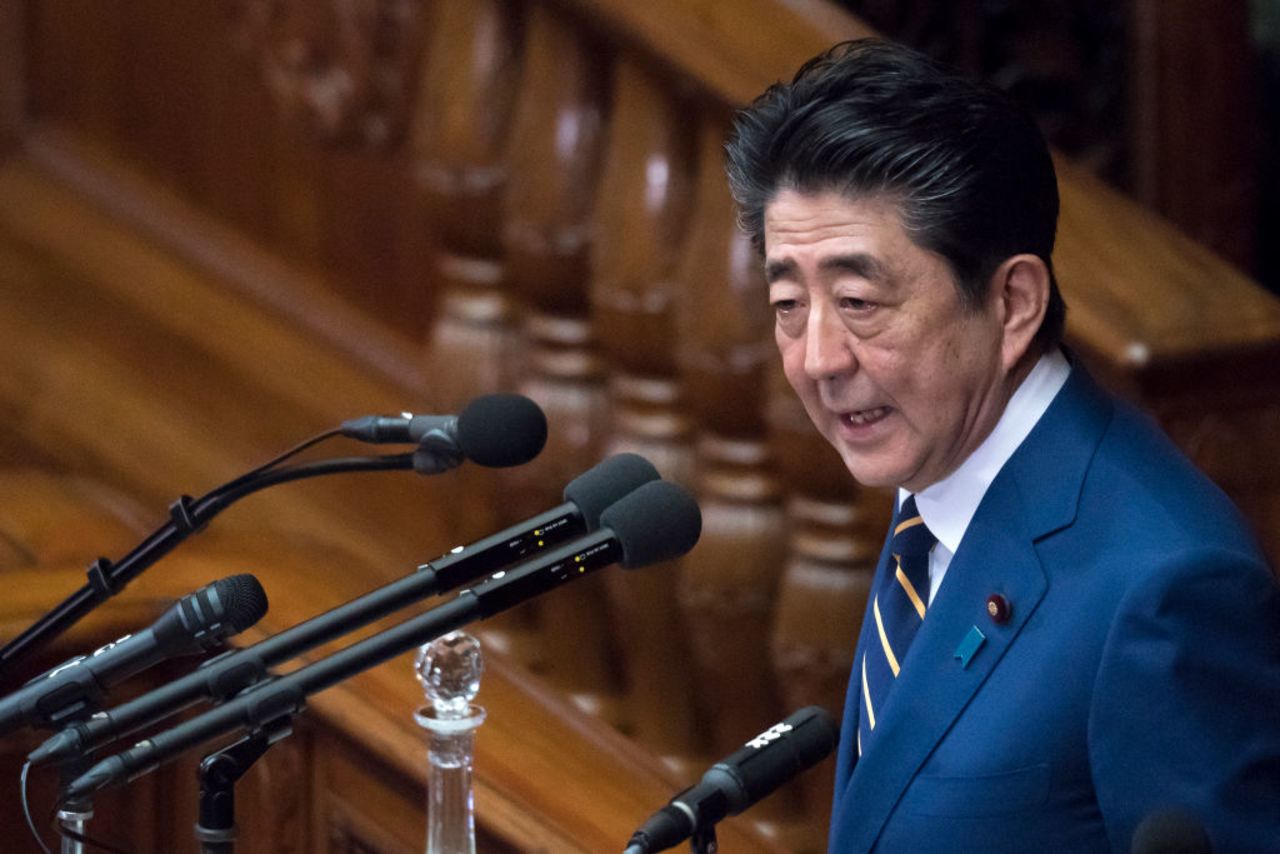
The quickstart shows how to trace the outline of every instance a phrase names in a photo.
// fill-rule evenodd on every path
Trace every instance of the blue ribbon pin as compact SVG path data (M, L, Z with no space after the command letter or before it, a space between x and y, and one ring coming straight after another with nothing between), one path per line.
M967 668L972 658L985 642L986 638L976 625L971 627L969 631L955 650L953 657L960 660L962 668Z

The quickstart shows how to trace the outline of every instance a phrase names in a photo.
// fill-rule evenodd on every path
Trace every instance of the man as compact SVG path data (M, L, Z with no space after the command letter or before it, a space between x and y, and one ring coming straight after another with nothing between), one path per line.
M1280 601L1275 580L1235 508L1142 415L1108 397L1059 345L1065 312L1051 264L1058 209L1056 179L1045 143L1029 118L997 91L959 78L906 48L870 40L841 45L807 64L790 84L774 86L740 116L728 147L730 180L743 223L763 253L784 371L811 418L860 483L898 488L898 515L885 545L855 654L838 755L830 851L1129 851L1137 826L1175 808L1205 829L1216 851L1280 851Z

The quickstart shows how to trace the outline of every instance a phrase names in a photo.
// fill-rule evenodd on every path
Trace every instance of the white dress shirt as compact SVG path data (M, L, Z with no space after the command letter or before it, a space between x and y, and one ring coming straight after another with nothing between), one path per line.
M929 564L930 583L928 600L931 605L953 557L986 492L1001 469L1030 433L1068 378L1071 366L1058 348L1040 358L1032 370L1015 391L996 425L986 438L953 473L916 494L916 503L925 524L938 541L930 553ZM900 488L898 495L899 507L911 493Z

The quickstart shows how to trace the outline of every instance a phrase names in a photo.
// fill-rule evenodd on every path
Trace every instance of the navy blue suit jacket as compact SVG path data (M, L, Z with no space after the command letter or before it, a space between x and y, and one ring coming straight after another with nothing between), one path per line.
M855 747L860 679L851 680L839 747L831 852L1129 851L1134 828L1148 813L1175 805L1196 813L1218 852L1280 851L1280 591L1251 535L1228 499L1187 461L1146 417L1104 395L1078 363L1040 422L1000 472L976 513L884 705L860 760ZM987 614L986 601L995 592L1012 603L1011 619L999 625ZM986 639L966 664L954 653L974 626ZM866 617L856 659L874 637Z

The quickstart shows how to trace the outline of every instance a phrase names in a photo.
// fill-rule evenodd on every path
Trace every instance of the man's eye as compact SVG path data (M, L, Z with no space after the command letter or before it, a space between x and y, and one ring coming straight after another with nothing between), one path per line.
M774 311L780 314L785 314L794 310L798 304L796 300L790 299L785 299L781 300L774 300L773 305Z
M839 301L842 308L856 312L865 312L875 307L875 304L867 300L853 297L844 297Z

